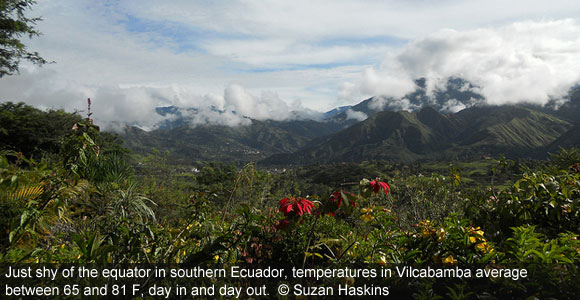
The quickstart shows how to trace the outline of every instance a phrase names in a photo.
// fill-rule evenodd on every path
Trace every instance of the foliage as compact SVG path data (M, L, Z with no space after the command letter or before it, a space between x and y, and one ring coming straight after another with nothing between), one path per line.
M465 211L472 219L486 222L491 230L496 233L494 238L499 241L507 237L505 234L510 228L525 225L537 225L539 230L552 239L561 233L569 231L577 232L580 227L580 173L573 166L577 163L569 161L580 161L580 156L570 158L567 152L562 152L543 169L533 170L528 170L510 187L502 191L496 191L492 189L486 192L478 192L471 201L466 203ZM569 162L562 164L562 156L566 156ZM571 149L570 154L578 150Z
M132 160L126 153L107 146L98 128L85 118L67 133L62 145L61 160L35 160L16 151L4 151L0 157L0 193L3 232L0 262L164 263L219 267L241 264L256 266L302 267L385 266L396 264L419 267L436 266L451 268L482 266L488 269L510 266L523 268L550 279L547 283L500 278L487 281L467 281L459 283L441 277L422 280L386 279L386 284L407 297L464 299L484 295L497 298L509 294L515 298L540 297L572 298L578 291L572 266L580 264L580 172L574 167L578 160L575 149L566 150L550 160L528 167L503 160L493 170L488 163L480 165L493 181L502 175L502 186L481 182L466 184L459 168L447 165L446 174L422 175L426 169L390 164L340 165L304 167L285 171L261 169L252 163L237 167L233 164L207 163L196 166L177 168L167 163L169 157L162 154ZM332 285L342 279L328 279Z
M98 126L87 127L78 113L68 113L61 110L53 110L43 111L21 102L21 103L4 102L0 104L0 150L10 150L22 153L25 157L37 159L48 159L57 160L64 156L75 155L84 140L83 134L87 133L104 152L127 152L116 134L99 132ZM78 130L71 130L74 126Z
M33 26L42 18L30 18L25 16L25 12L31 8L35 4L35 0L0 0L0 77L7 75L11 75L18 71L20 60L24 59L39 65L47 63L37 52L29 52L21 40L22 35L30 37L41 35Z
M39 158L43 155L48 153L59 154L63 140L70 132L73 125L82 119L78 114L70 114L60 110L52 110L45 112L23 103L17 103L7 102L0 104L0 149L14 150L22 153L27 157L34 157Z

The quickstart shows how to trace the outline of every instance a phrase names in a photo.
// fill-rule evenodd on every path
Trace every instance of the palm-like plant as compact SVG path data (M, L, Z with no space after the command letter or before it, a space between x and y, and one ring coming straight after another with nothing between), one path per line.
M157 205L152 200L144 196L137 191L137 185L135 182L131 182L126 185L126 188L117 190L116 192L116 196L108 205L107 209L110 214L125 219L136 218L139 222L144 223L155 220L155 214L151 207Z
M10 229L9 234L1 237L3 246L12 245L19 245L25 248L32 248L39 242L46 242L53 233L51 229L58 224L66 224L70 222L66 213L68 204L76 201L91 189L91 185L85 180L76 181L66 180L61 176L66 172L61 168L56 166L50 166L45 163L25 158L20 152L15 163L9 163L5 155L0 155L0 200L3 210L3 225ZM20 166L26 164L26 169Z

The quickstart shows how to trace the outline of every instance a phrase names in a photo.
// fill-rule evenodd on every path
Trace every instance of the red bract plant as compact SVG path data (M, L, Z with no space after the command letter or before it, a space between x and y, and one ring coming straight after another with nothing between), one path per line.
M381 189L382 189L387 196L390 191L390 188L388 184L386 182L376 181L378 180L374 180L370 182L370 185L376 195Z
M344 201L343 195L348 194L349 197L350 195L350 201L348 201L353 208L356 207L356 202L351 200L355 198L354 194L345 192L343 191L336 191L338 192L334 192L330 197L330 201L335 204L339 209Z
M357 197L355 194L341 190L336 192L332 193L321 209L321 213L328 215L334 216L338 213L341 213L347 215L351 214L354 208L356 207Z
M298 197L299 198L291 197L289 198L285 198L280 201L280 211L287 217L292 211L297 215L301 216L305 213L311 214L314 207L312 202L304 198Z

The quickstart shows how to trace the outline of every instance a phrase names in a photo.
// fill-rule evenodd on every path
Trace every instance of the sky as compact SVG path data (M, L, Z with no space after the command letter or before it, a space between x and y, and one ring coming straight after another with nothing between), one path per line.
M449 77L460 77L473 82L489 104L519 103L524 102L543 104L551 99L562 100L570 88L580 83L580 5L577 0L527 1L400 0L381 1L307 0L280 1L268 0L193 1L113 0L96 1L78 0L38 0L28 15L43 17L36 27L43 35L24 42L29 48L53 63L39 67L22 62L19 75L0 77L0 101L22 101L41 108L62 108L68 111L86 111L86 98L92 98L94 119L110 130L127 122L150 130L163 118L154 112L157 106L197 107L199 115L195 122L237 125L246 122L244 116L262 120L283 120L306 116L315 117L320 113L339 106L355 104L371 96L384 96L399 99L414 89L413 79L427 78L427 92L431 93L444 84ZM351 112L352 118L365 119L362 115Z

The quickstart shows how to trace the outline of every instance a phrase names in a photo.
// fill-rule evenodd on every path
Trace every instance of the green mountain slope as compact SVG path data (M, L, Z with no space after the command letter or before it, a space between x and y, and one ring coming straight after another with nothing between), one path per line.
M460 112L455 115L462 121L464 129L457 140L463 145L475 146L484 145L495 145L500 146L531 149L546 146L555 140L564 132L571 128L571 124L567 122L550 115L527 108L515 106L498 106L494 107L474 107Z
M543 107L535 106L534 109L553 115L561 119L568 121L572 123L580 123L580 85L570 90L563 103L558 103L558 101L553 100Z
M552 153L556 153L560 147L566 148L573 147L580 147L580 124L578 124L571 129L563 134L557 139L552 143L548 146L548 151Z
M251 125L234 127L211 125L202 125L195 127L183 126L145 132L135 128L128 129L124 135L126 146L139 153L151 153L152 149L170 152L170 157L174 163L189 163L202 160L239 161L261 161L267 164L301 164L331 162L353 162L369 160L411 161L429 159L464 159L501 153L513 157L541 157L556 144L565 146L577 144L575 131L568 132L566 137L558 138L573 127L572 123L531 107L517 106L475 106L456 113L443 114L436 108L426 107L416 112L390 111L372 112L369 107L370 98L356 105L351 109L369 113L369 118L361 122L343 119L345 112L338 113L327 122L308 120L278 121L252 121ZM346 128L350 121L353 125Z
M288 153L293 152L303 147L314 138L336 132L338 128L334 128L332 124L326 124L314 121L296 121L288 122L268 121L264 122L253 120L251 125L234 127L215 125L201 125L194 127L184 126L167 129L160 129L148 132L132 127L126 130L122 136L127 147L139 153L148 154L154 149L161 151L169 151L171 159L177 163L187 163L204 160L239 161L256 161L276 153Z
M572 127L570 123L544 113L527 108L512 106L502 106L498 107L475 107L464 110L456 114L442 114L431 108L425 108L417 112L394 112L386 111L378 113L366 120L331 136L316 145L292 154L281 154L270 157L264 162L275 164L286 162L299 163L376 160L410 161L424 159L449 159L475 157L485 154L496 154L501 153L514 156L532 156L555 140L563 133Z

